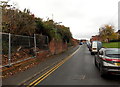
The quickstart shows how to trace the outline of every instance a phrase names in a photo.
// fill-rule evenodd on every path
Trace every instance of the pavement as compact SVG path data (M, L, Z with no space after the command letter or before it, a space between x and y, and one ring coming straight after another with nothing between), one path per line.
M57 55L55 55L51 57L37 65L22 72L20 72L10 77L3 79L2 80L2 85L18 85L16 86L27 83L28 82L34 78L37 78L39 75L48 70L56 64L71 54L77 49L80 47L78 46L74 47L72 47L67 50L67 51Z

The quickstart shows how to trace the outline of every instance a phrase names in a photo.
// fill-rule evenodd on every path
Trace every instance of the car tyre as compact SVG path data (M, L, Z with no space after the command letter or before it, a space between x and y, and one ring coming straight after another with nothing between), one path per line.
M106 75L105 71L103 70L103 66L101 64L99 68L100 68L100 73L101 77L105 77Z
M91 55L94 55L93 51L92 53L91 51Z
M96 59L95 57L94 62L95 66L98 67L97 64Z

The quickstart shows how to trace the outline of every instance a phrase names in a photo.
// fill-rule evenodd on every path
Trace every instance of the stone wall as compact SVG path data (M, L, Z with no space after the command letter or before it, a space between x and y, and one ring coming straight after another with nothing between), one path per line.
M67 43L65 43L62 41L60 40L56 40L55 39L51 40L51 42L49 43L49 47L50 51L52 54L52 55L61 53L62 52L66 50L67 50Z
M63 52L67 50L68 48L67 43L63 42L62 40L58 40L52 39L49 44L49 50L48 51L44 51L39 53L37 53L37 57L41 59L42 58L43 59L47 57L48 56L58 54ZM72 43L74 47L75 46L79 44L78 43L76 39L72 39Z

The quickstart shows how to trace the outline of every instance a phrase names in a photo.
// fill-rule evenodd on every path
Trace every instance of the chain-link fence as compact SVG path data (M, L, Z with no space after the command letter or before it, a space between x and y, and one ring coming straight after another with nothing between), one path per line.
M35 35L33 37L29 36L17 35L5 33L1 33L2 35L2 64L3 66L1 67L5 66L9 66L13 64L21 62L29 59L34 58L36 57L36 53L40 52L41 51L47 50L49 49L48 46L48 37L46 36L33 34Z

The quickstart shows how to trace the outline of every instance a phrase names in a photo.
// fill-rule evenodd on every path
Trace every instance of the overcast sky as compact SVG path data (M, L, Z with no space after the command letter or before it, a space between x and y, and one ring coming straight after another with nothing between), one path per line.
M79 39L83 38L87 39L94 35L98 34L99 27L103 26L105 24L111 24L115 26L117 31L118 21L118 1L120 1L120 0L10 0L10 3L17 3L17 7L21 10L25 9L23 8L28 8L36 16L44 19L45 20L49 17L50 19L54 18L52 19L56 22L62 22L61 24L66 26L69 27L70 27L70 31L72 32L74 38ZM53 18L52 16L53 13Z

